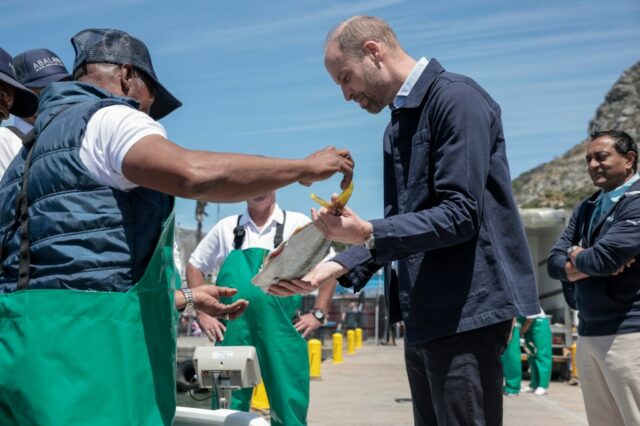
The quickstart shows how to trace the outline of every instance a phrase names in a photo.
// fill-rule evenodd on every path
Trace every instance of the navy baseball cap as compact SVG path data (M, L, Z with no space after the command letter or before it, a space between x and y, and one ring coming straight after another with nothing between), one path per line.
M33 88L40 89L45 87L50 83L54 82L71 80L71 77L61 59L53 52L47 49L32 49L16 55L13 59L17 80L28 88Z
M142 41L121 30L113 29L86 29L75 35L71 40L76 53L73 69L74 73L82 64L95 63L130 64L135 68L145 73L155 83L155 99L151 107L150 116L157 120L167 115L183 104L171 94L159 81L155 73L147 47Z
M38 105L38 97L32 91L25 87L16 80L15 70L12 61L12 57L4 49L0 48L0 81L14 88L15 90L14 102L9 111L13 115L21 117L30 117L36 113Z

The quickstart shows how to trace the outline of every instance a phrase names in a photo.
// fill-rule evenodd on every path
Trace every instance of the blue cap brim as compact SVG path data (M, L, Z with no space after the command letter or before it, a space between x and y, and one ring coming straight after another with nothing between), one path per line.
M54 74L48 75L36 80L30 81L24 84L24 86L30 89L41 89L45 87L51 83L63 81L70 81L72 78L70 74L64 73L58 73Z

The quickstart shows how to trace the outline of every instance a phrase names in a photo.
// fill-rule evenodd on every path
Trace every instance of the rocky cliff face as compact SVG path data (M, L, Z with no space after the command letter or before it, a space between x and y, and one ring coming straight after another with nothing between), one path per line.
M513 181L513 188L518 205L525 208L534 207L548 207L572 209L578 201L595 191L587 172L584 157L588 139L578 144L562 155L523 174ZM625 71L605 97L605 101L598 108L594 118L590 121L588 129L589 134L595 131L606 130L622 130L630 134L640 144L640 61Z

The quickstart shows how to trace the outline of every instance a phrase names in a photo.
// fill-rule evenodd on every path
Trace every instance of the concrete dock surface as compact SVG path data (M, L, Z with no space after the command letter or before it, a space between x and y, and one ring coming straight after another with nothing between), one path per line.
M322 363L321 369L322 379L311 381L311 397L308 421L310 426L364 425L371 426L408 426L413 425L412 405L410 399L410 392L404 362L402 341L400 339L397 346L375 346L367 343L353 355L344 355L343 364L333 364L331 358ZM586 417L580 387L553 381L548 395L538 396L528 393L521 393L518 397L504 397L504 426L562 426L587 425ZM529 384L523 380L523 385Z
M321 378L312 380L310 384L311 397L308 418L309 426L406 426L413 425L412 406L404 361L402 340L398 340L398 346L374 346L372 341L368 341L352 355L347 355L345 350L342 364L334 364L330 358L321 363ZM521 393L518 397L504 397L504 426L564 426L587 425L580 387L561 382L552 381L548 395L538 396L528 393ZM179 353L185 355L195 346L208 344L207 338L179 338ZM179 405L209 407L210 402L195 403L185 394L178 394ZM325 341L324 350L328 349L329 341ZM523 385L529 384L523 380Z

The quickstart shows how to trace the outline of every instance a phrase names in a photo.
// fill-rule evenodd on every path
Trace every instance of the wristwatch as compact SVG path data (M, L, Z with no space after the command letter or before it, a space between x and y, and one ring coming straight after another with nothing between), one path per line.
M183 312L189 314L194 311L194 300L192 292L193 291L189 288L181 288L180 290L183 294L184 295L186 304L184 309Z
M311 310L312 315L321 323L324 324L325 320L325 315L322 309L316 308Z
M581 247L577 245L573 245L567 249L567 256L569 257L574 250L578 248L580 248Z
M375 249L375 241L374 234L372 231L371 233L364 241L364 245L367 249L371 250Z

